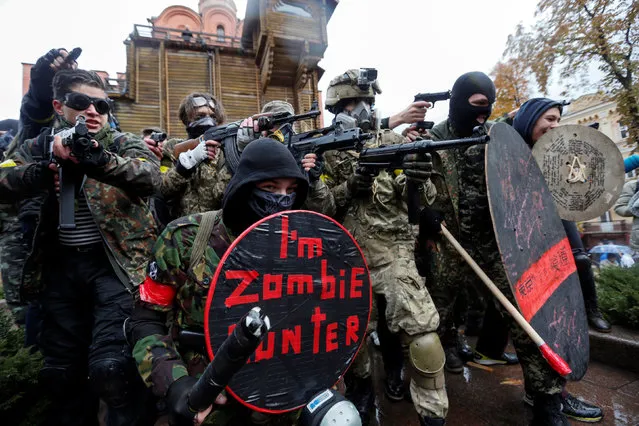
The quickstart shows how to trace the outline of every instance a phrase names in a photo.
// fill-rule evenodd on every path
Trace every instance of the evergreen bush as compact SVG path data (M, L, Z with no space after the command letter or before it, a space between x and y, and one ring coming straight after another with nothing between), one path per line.
M600 309L605 313L609 320L616 324L627 326L635 329L639 329L639 264L630 268L608 267L602 268L597 279L599 302Z
M1 424L23 426L38 425L42 423L44 411L48 402L42 397L38 384L38 374L43 362L42 355L38 352L32 353L29 348L23 348L24 336L24 330L15 326L11 314L0 308L0 416Z

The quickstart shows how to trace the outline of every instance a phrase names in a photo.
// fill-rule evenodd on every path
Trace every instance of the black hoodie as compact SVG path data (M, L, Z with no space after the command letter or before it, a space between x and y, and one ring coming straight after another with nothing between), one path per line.
M309 184L307 179L302 172L293 156L284 144L269 138L262 138L251 143L243 150L237 169L225 191L222 203L223 222L236 237L252 224L261 219L248 205L248 201L255 184L262 181L279 178L293 178L297 179L296 197L292 209L299 209L304 203L307 197Z

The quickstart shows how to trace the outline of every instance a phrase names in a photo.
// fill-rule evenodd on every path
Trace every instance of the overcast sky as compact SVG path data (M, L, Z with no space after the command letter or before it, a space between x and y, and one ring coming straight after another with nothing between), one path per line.
M325 90L331 78L349 68L374 67L379 70L379 80L383 93L377 99L377 106L385 116L398 112L411 102L418 92L437 92L450 89L456 78L464 72L477 70L489 73L502 54L508 36L519 22L532 23L537 0L485 0L480 2L472 0L341 0L328 26L329 45L320 64L326 71L320 83L320 89ZM51 48L62 47L69 49L78 46L84 49L79 61L81 68L108 71L112 76L126 68L125 47L122 43L133 29L134 24L147 24L147 18L159 15L166 6L179 3L197 10L198 0L181 1L159 0L112 0L92 3L69 0L0 0L0 38L3 42L0 76L0 118L18 118L21 95L21 62L34 62ZM438 122L447 116L447 102L439 102L426 118ZM246 0L236 0L239 18L245 17ZM551 91L551 96L559 96L562 86L556 85ZM97 4L104 4L101 12L94 12Z

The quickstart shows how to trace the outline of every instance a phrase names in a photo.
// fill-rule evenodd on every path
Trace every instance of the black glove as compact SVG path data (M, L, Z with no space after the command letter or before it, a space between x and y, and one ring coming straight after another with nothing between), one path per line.
M169 424L173 426L192 426L195 418L198 413L190 409L188 402L188 396L191 390L197 381L196 378L189 376L183 376L169 386L166 397L166 404L169 411Z
M324 163L322 157L318 155L315 162L315 167L311 168L308 172L308 175L309 183L311 183L315 182L319 180L323 170Z
M85 169L98 168L105 166L109 160L109 156L104 148L99 142L97 147L91 147L88 152L88 155L81 156L77 156L78 161L80 166Z
M365 195L369 193L371 189L373 181L373 176L369 175L364 175L355 173L349 177L347 181L347 188L354 198L355 197Z
M433 167L431 156L430 154L408 154L404 156L403 165L403 169L404 173L408 179L418 183L424 183L430 178Z
M53 171L48 168L50 163L47 159L30 165L25 171L23 178L24 184L31 189L35 191L46 188L53 184Z
M443 215L437 211L431 209L425 206L421 211L419 217L419 244L425 244L427 240L438 241L441 239L441 224L443 220Z

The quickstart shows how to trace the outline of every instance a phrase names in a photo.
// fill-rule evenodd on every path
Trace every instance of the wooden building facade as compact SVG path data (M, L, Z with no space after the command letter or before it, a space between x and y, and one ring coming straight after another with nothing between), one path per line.
M317 66L327 46L326 26L337 4L335 0L248 0L245 20L237 20L233 0L199 0L199 15L189 8L174 6L165 9L159 17L150 19L151 26L136 25L126 42L127 62L125 77L109 81L109 96L116 102L116 114L123 130L138 133L145 127L156 126L164 129L172 137L186 137L184 126L178 118L178 108L183 98L193 92L207 92L213 94L224 106L228 123L257 113L264 104L272 100L284 100L292 104L298 113L309 110L313 101L322 104L317 86L323 70ZM320 126L321 116L314 125Z

